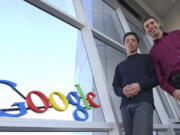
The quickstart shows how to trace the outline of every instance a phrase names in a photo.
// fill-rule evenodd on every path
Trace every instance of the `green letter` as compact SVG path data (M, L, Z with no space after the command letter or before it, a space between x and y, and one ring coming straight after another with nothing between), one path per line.
M75 87L77 88L78 92L80 95L81 99L82 99L85 106L87 110L90 110L91 108L88 102L85 97L83 92L82 89L81 89L79 84L76 84Z

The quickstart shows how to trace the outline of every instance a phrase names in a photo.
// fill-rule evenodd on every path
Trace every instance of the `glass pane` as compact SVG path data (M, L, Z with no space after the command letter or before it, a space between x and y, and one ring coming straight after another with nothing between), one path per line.
M180 135L180 129L176 129L175 132L176 135Z
M63 93L65 97L69 92L73 91L77 92L75 84L79 83L85 95L90 91L94 91L93 84L92 85L93 79L83 42L81 33L75 28L59 20L35 7L23 1L15 0L9 4L9 1L3 1L0 8L1 20L0 24L2 28L0 32L1 40L0 39L1 48L0 52L1 64L1 80L8 80L17 83L16 89L25 96L31 91L34 90L41 91L48 99L51 92L56 91ZM59 119L62 120L74 120L73 113L77 107L70 105L67 110L59 112L50 107L45 113L36 113L28 109L28 113L21 117L32 118ZM9 109L12 104L16 102L25 102L27 108L27 102L8 86L0 83L1 98L0 99L1 104L0 109ZM88 121L95 121L93 118L93 112L99 111L102 118L97 121L104 121L104 119L101 108L87 110L89 116ZM32 93L32 100L36 106L43 106L42 100L36 95ZM62 100L55 95L53 97L58 106L64 108L65 106ZM86 61L80 67L78 61L79 57ZM10 110L5 113L16 114L19 112ZM84 119L84 114L78 111L77 114ZM80 99L80 103L84 108L84 103ZM79 65L80 72L76 72ZM100 104L98 99L96 96L97 104ZM85 79L88 80L86 83Z
M82 92L86 93L90 91L94 92L98 96L95 84L91 71L88 58L86 52L85 47L82 40L82 36L78 36L77 48L76 57L75 75L75 82L81 84L81 88L85 91ZM96 108L98 109L94 109L91 111L89 111L89 114L90 112L92 117L89 118L93 121L104 121L104 116L102 114L102 109L100 108ZM98 97L94 100L97 103L95 104L100 104L99 98Z
M123 53L115 49L100 41L96 39L96 44L98 51L101 62L103 67L107 82L109 91L110 91L112 100L113 100L113 104L119 121L120 122L122 123L121 115L119 107L120 107L121 99L120 97L116 96L113 90L112 84L114 76L115 69L118 64L126 58L126 55Z
M158 131L153 131L153 135L158 135Z
M136 33L137 33L138 36L140 40L140 46L139 47L141 52L144 53L149 53L151 47L150 43L146 37L145 38L145 33L144 32L139 29L141 28L139 28L132 23L133 22L128 21L129 26L131 30L132 31Z
M85 9L90 25L94 28L106 35L120 43L123 44L123 41L124 31L121 25L117 15L115 11L109 6L101 0L83 0L84 5Z
M73 0L41 0L47 3L49 3L54 6L54 7L59 8L63 10L68 13L74 17L76 17L75 8L74 7Z

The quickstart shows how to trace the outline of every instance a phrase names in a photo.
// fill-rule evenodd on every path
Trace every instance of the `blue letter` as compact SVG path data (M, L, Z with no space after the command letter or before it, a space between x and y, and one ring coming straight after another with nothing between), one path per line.
M75 120L80 121L84 121L88 119L88 113L86 109L80 105L80 98L77 93L78 92L70 92L69 94L68 92L67 98L70 104L71 104L77 107L77 109L73 112L73 116ZM81 111L85 116L85 118L84 119L79 117L77 113L77 111ZM71 94L76 100L76 102L72 99Z
M0 116L13 117L17 117L25 115L27 112L27 110L25 106L25 102L16 102L11 106L16 106L20 107L18 108L20 112L17 114L11 114L4 112L1 110L0 111Z

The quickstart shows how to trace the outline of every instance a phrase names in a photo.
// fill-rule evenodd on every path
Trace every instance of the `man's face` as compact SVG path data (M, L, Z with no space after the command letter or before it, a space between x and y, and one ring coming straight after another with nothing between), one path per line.
M144 22L144 29L146 33L147 34L151 36L151 37L155 37L161 32L160 27L160 25L156 20L152 19L148 19L148 20Z
M138 44L138 42L135 36L133 35L128 35L127 37L126 35L125 42L125 48L127 52L128 53L132 53L137 52Z

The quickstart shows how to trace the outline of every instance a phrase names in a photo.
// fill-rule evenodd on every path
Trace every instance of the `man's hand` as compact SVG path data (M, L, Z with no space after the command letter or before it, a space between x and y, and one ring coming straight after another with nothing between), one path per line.
M176 89L173 93L172 95L178 100L180 101L180 89Z
M127 85L127 86L123 88L123 92L126 97L130 98L131 94L131 90L133 89L130 89L130 85Z
M128 98L133 97L138 94L138 93L141 89L140 85L138 84L140 83L132 83L134 84L127 85L127 86L123 88L123 92Z

